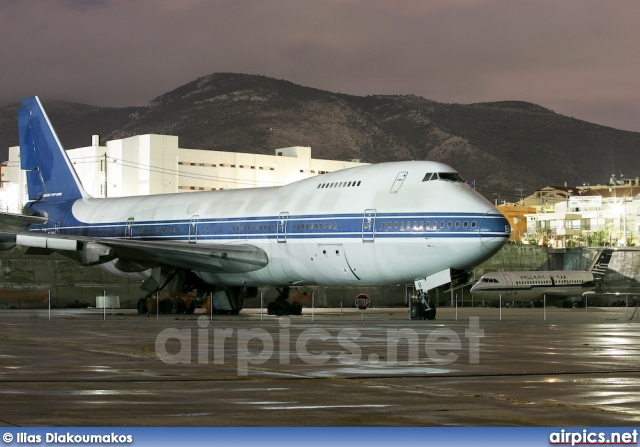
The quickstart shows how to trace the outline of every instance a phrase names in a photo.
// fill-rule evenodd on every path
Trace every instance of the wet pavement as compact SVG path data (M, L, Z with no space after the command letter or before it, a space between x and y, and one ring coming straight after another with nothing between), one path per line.
M437 321L409 321L405 309L370 309L362 313L356 310L325 309L305 310L303 316L279 318L260 314L258 309L246 309L241 316L223 316L177 315L141 316L129 311L107 311L105 321L102 310L55 310L50 319L47 310L2 310L0 318L0 424L8 426L347 426L470 426L572 425L581 426L627 426L640 424L640 318L625 308L539 309L440 308Z

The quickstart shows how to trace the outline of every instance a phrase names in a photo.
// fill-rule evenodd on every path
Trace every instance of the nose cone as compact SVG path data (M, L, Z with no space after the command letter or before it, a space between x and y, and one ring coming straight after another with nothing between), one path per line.
M473 285L470 290L470 293L476 297L485 298L494 298L498 296L500 292L492 291L490 283L482 282L483 276L480 280Z
M483 247L493 254L500 250L503 245L509 240L510 234L510 226L509 222L504 215L494 208L492 208L482 218L479 225L480 226L479 231Z

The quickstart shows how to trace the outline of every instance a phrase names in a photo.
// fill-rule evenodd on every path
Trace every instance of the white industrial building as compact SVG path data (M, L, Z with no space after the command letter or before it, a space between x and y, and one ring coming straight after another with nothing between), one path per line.
M311 159L311 147L298 146L276 149L274 155L214 151L179 148L177 136L146 134L107 142L106 146L99 146L99 136L94 135L90 146L73 149L67 151L77 173L88 193L94 197L116 197L196 191L278 186L325 173L366 164L358 161L343 161ZM27 200L25 175L20 169L20 150L17 146L9 148L9 160L3 164L1 172L0 210L18 213Z

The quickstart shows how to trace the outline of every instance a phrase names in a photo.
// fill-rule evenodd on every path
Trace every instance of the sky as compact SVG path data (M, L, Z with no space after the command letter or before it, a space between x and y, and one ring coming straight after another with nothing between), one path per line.
M459 103L517 100L533 102L561 114L625 130L640 131L640 1L634 0L300 0L0 0L0 108L18 102L20 98L38 94L43 101L58 100L113 107L146 105L153 98L207 74L222 72L258 74L330 91L358 95L381 94L415 94L438 102Z

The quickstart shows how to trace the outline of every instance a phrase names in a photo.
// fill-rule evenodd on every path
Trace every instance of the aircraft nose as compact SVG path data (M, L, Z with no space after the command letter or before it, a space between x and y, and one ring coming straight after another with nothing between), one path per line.
M493 252L497 252L508 240L510 236L510 226L509 222L504 215L494 208L492 208L484 214L479 225L479 231L482 243L485 248Z

